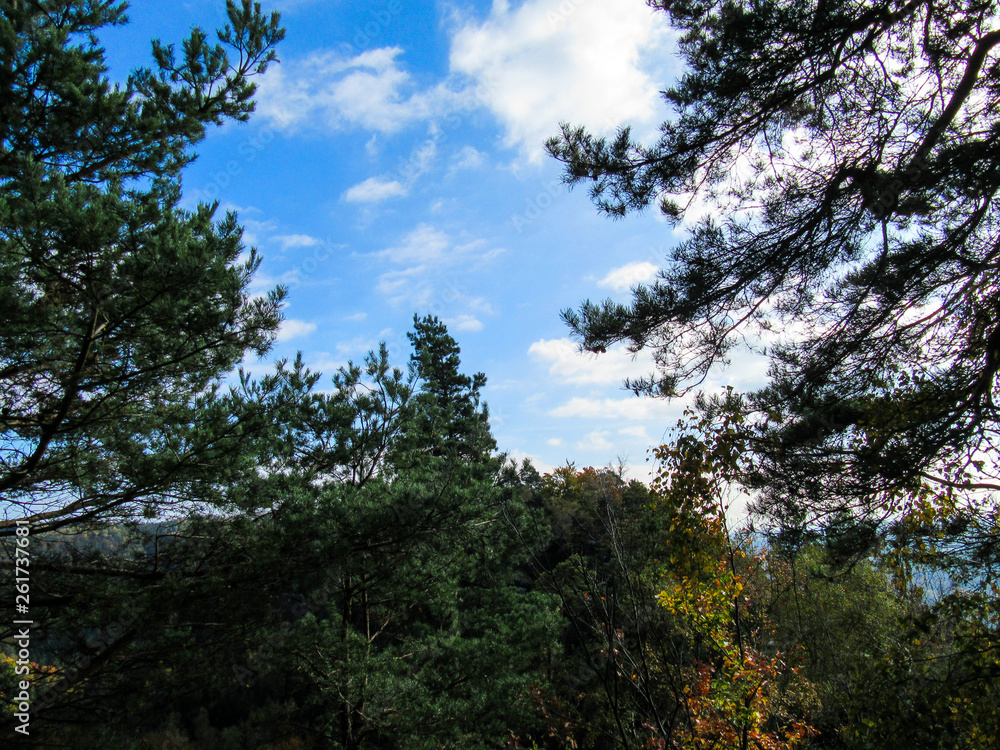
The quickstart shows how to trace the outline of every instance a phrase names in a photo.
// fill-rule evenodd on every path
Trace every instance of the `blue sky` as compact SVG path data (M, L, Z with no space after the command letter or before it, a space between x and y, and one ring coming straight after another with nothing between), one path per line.
M622 379L651 371L651 360L616 348L599 357L578 354L558 313L587 299L628 299L630 285L649 280L681 236L651 212L616 222L597 214L583 187L570 191L560 183L560 165L544 154L543 143L565 120L608 135L622 122L651 137L667 113L658 93L679 73L673 34L642 0L528 0L522 3L461 3L382 0L366 3L290 0L262 5L280 11L288 34L278 50L281 62L260 79L257 111L248 124L229 124L211 133L184 177L185 202L220 200L222 210L237 210L248 241L264 258L255 286L258 292L281 282L291 289L279 340L267 361L245 363L255 373L301 349L308 365L327 374L386 340L395 363L405 368L412 315L432 313L444 320L461 347L464 370L488 375L486 394L498 447L547 471L570 460L578 466L603 466L625 458L635 478L648 478L647 449L661 442L684 406L634 397L621 388ZM114 76L147 62L150 38L179 43L194 24L212 31L223 23L223 3L164 3L160 0L135 0L128 27L102 34ZM765 369L755 358L741 358L706 386L759 384Z

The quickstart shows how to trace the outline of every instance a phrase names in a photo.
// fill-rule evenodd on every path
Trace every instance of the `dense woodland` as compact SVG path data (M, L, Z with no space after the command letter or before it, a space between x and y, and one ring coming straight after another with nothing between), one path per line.
M275 62L281 21L248 1L232 4L217 41L196 30L180 49L154 44L154 64L118 85L108 82L96 31L123 21L123 3L91 0L0 0L0 544L3 550L0 746L64 748L507 748L584 749L995 748L1000 742L1000 661L996 434L999 342L1000 16L990 0L653 2L680 32L686 74L664 93L675 113L654 145L637 144L627 128L608 141L569 124L547 145L571 183L589 184L598 209L618 216L654 205L678 222L698 197L719 205L672 254L655 284L634 288L632 304L586 302L563 315L583 348L598 352L617 342L654 351L660 372L629 385L638 393L670 399L692 391L735 344L794 324L800 337L759 345L772 359L770 384L760 392L700 397L655 453L658 469L651 486L626 479L622 469L563 467L547 475L508 459L491 435L482 374L464 373L458 344L436 317L414 315L409 360L390 361L385 347L330 376L308 371L300 360L277 362L274 374L254 379L236 369L247 354L266 355L280 323L284 289L256 298L247 291L259 258L244 249L236 216L180 209L180 174L209 126L251 116L255 76ZM14 607L19 565L30 568L31 664L19 671ZM31 683L30 737L17 731L20 683ZM733 528L728 506L750 499L750 520ZM17 556L27 535L31 562Z

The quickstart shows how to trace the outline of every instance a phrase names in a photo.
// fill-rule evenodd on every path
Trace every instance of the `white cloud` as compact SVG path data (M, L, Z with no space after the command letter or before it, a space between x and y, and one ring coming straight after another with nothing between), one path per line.
M420 277L426 274L427 270L424 266L416 266L403 269L387 271L379 276L376 285L376 291L389 298L394 305L408 300L420 307L429 301L429 290L425 284L420 284Z
M474 147L466 145L453 158L450 171L455 172L464 169L474 169L482 166L485 162L485 155Z
M469 308L490 316L497 314L492 305L483 297L476 297L474 298L467 298L466 302ZM495 257L496 251L492 251L483 255L483 258L488 259Z
M555 447L559 447L563 445L564 441L560 438L551 438L545 441L550 446Z
M262 237L271 233L276 229L277 225L273 220L262 221L243 218L241 216L240 223L243 229L242 240L246 246L256 246L262 244Z
M275 364L274 360L263 358L251 357L253 358L246 358L240 363L239 368L249 375L257 379L271 375L275 372Z
M617 291L624 291L628 290L637 284L648 283L654 279L658 270L657 266L649 262L633 262L613 269L603 278L597 282L599 287L608 288Z
M282 251L286 251L293 248L308 247L316 246L320 244L319 240L308 235L298 234L286 235L275 236L274 239L280 243Z
M609 433L606 431L592 431L585 436L582 440L574 444L574 448L578 450L603 451L607 451L613 449L614 445L604 438Z
M449 329L455 331L465 331L474 332L481 331L484 327L482 322L472 315L463 314L452 318L447 318L443 320Z
M350 58L331 51L317 51L304 58L283 61L282 65L269 67L259 83L257 112L281 129L293 129L307 125L330 129L363 128L381 133L394 133L413 123L442 116L460 106L469 95L451 88L444 82L420 91L397 60L404 52L399 46L369 50ZM371 152L376 145L369 141Z
M703 387L705 391L721 391L726 385L730 385L740 391L756 390L765 386L768 381L768 372L771 362L768 357L756 351L741 347L735 349L728 353L729 364L724 366L720 365L711 371Z
M377 256L397 264L418 264L422 266L428 264L437 264L445 261L449 252L454 249L450 237L445 233L425 223L421 223L405 237L400 245L380 251Z
M307 322L295 319L287 319L282 322L277 334L277 341L287 341L291 339L306 336L312 333L317 327L315 323Z
M410 266L399 273L410 275L436 267L441 267L484 262L491 260L503 252L499 249L487 249L487 244L482 238L458 243L446 233L426 223L421 223L406 236L400 244L375 253L374 256L393 263ZM474 301L484 311L490 307L481 298Z
M301 282L301 275L298 269L293 269L276 276L259 271L255 273L250 283L248 290L251 296L255 298L264 296L277 286L293 287L298 286Z
M660 399L633 397L623 399L574 397L564 404L550 411L548 415L560 418L607 419L626 420L635 422L654 421L660 424L669 424L668 420L674 420L682 413L684 406L681 402L670 402Z
M514 461L519 467L523 461L528 460L541 475L554 473L556 466L535 455L529 454L522 450L518 449L514 449L506 452L509 459Z
M602 133L613 132L616 126L627 121L648 132L666 115L659 96L667 66L673 64L671 34L663 16L653 12L643 0L617 0L613 3L578 0L528 0L513 10L508 2L495 2L488 18L481 23L469 20L453 35L450 61L453 70L472 76L487 94L482 97L506 128L505 144L518 147L534 161L542 161L544 140L554 135L560 121L583 124ZM640 61L647 61L657 68L641 67Z
M364 355L378 348L378 342L370 337L362 336L358 336L349 340L338 342L336 348L339 355L346 357Z
M404 50L396 46L373 49L351 56L325 49L269 68L260 81L257 113L281 129L312 127L328 129L362 128L386 135L422 121L436 122L446 116L486 107L496 115L505 129L505 144L518 148L535 161L542 161L544 140L555 134L560 120L585 125L604 135L625 122L637 128L639 136L655 135L655 127L667 114L658 92L677 71L672 33L662 14L655 13L641 0L590 3L583 0L529 0L512 10L507 2L496 2L486 20L459 22L451 37L450 75L435 83L420 87L403 65ZM466 151L459 163L471 166L477 157ZM377 151L377 141L367 142L369 156Z
M637 358L622 345L614 346L605 353L598 355L580 352L576 344L566 337L561 339L541 340L532 343L527 353L536 360L548 366L550 375L564 382L576 384L612 384L619 385L628 377L641 377L653 371L652 359L648 353L641 353Z
M312 371L322 373L326 376L324 379L328 383L330 377L342 367L347 366L347 361L343 359L334 357L329 352L313 352L308 355L306 362L307 367Z
M348 202L376 203L391 198L405 196L420 176L430 169L437 154L437 143L433 135L409 153L408 158L400 160L400 165L391 177L371 177L347 190L342 198Z
M618 430L619 434L643 440L648 440L649 438L645 426L639 425L637 426L633 426L622 428Z
M437 154L437 145L436 136L432 136L424 141L421 145L413 150L407 160L400 168L400 173L407 181L412 183L415 179L428 170Z
M377 279L376 290L395 305L404 304L417 309L434 307L442 318L448 317L464 330L478 330L483 326L475 313L494 315L493 308L484 298L471 296L465 291L468 283L465 279L470 272L477 271L494 259L502 250L490 248L484 240L463 238L460 242L447 233L427 223L421 223L404 237L400 243L369 256L378 260L381 266L396 266L382 272Z
M348 202L355 202L368 203L379 202L391 198L405 196L408 191L399 181L394 180L390 181L377 177L371 177L351 187L343 195L343 199Z

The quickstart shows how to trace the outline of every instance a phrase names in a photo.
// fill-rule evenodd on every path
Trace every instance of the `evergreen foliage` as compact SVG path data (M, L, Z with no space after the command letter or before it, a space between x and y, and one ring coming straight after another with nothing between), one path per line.
M389 365L385 347L333 375L334 391L316 392L319 377L298 360L255 382L245 378L228 398L229 409L262 422L253 429L252 461L265 470L228 491L230 515L190 515L174 524L136 526L116 544L88 537L68 546L57 533L37 569L48 596L40 601L35 654L54 670L40 679L35 694L55 696L35 718L35 731L57 746L113 746L164 732L204 747L270 746L292 738L315 747L372 748L403 743L407 747L493 747L508 733L530 733L536 723L527 696L529 684L542 679L538 655L554 652L559 614L519 576L528 553L515 529L528 519L518 481L502 480L503 457L497 455L478 393L486 379L462 377L455 341L436 323L412 335L426 375L409 377ZM457 385L439 399L441 381Z
M772 385L751 395L750 403L761 421L753 476L763 510L801 527L836 509L879 514L926 486L939 493L1000 488L998 468L980 457L994 446L998 421L995 400L1000 351L997 347L997 191L1000 186L1000 120L996 109L1000 34L996 3L968 0L860 3L845 1L681 2L654 3L679 32L686 73L663 93L674 113L653 145L636 143L627 127L610 141L566 125L548 150L565 164L568 183L588 182L599 209L615 217L657 203L666 217L677 222L699 205L713 209L672 253L657 282L635 288L631 304L587 302L563 315L585 350L601 351L616 342L654 351L659 372L629 384L638 393L673 396L696 384L746 338L771 360Z
M102 27L123 23L125 4L62 0L42 3L11 1L0 3L0 310L5 323L0 332L0 491L11 509L0 522L0 534L13 534L15 516L29 519L36 533L74 523L158 515L171 505L194 501L220 502L218 487L240 474L240 425L218 407L217 384L248 352L265 353L278 326L281 289L253 301L246 290L259 261L254 251L245 256L235 214L216 221L215 206L201 205L191 213L180 209L179 171L193 156L189 148L204 136L206 125L246 119L253 107L251 75L265 71L283 34L276 14L266 18L251 2L227 6L229 22L212 46L200 30L187 39L180 60L171 47L153 44L156 69L139 69L121 86L110 83L96 35Z

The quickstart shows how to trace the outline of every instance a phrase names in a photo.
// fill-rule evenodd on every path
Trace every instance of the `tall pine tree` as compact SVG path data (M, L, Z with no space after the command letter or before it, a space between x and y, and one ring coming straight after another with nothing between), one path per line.
M93 531L105 525L190 513L194 508L232 509L237 499L231 490L257 474L260 439L271 427L259 402L221 394L221 382L248 353L266 353L277 329L283 290L252 298L248 288L259 260L254 251L245 252L236 215L216 217L216 204L182 210L180 175L209 126L247 119L253 110L254 76L265 71L283 34L277 14L266 15L251 1L226 4L227 23L214 40L195 29L180 49L153 42L154 67L137 69L121 84L110 79L98 39L101 29L126 23L124 2L1 0L0 5L0 318L0 534L9 557L20 520L33 534L31 604L33 659L53 668L34 674L32 717L39 734L46 716L108 723L101 699L143 685L121 678L126 668L163 655L147 648L170 634L177 600L204 601L210 592L193 574L211 553L210 545L191 545L186 563L169 552L163 527L110 553ZM13 568L3 568L3 595L12 601ZM245 493L238 502L257 502ZM9 620L0 637L11 634Z
M276 14L266 18L252 2L227 5L228 21L213 45L199 29L192 33L179 56L172 46L153 43L156 68L136 70L123 85L110 82L97 36L102 27L124 24L126 3L67 0L41 2L0 1L0 316L0 491L4 505L0 535L14 534L16 519L27 519L36 533L75 523L156 515L184 501L220 501L218 488L229 467L239 468L236 425L215 407L214 386L249 352L266 352L278 324L282 290L252 300L246 289L259 262L254 251L242 258L241 229L234 214L217 221L214 204L182 211L179 174L208 125L247 118L253 108L251 75L265 71L283 34Z

